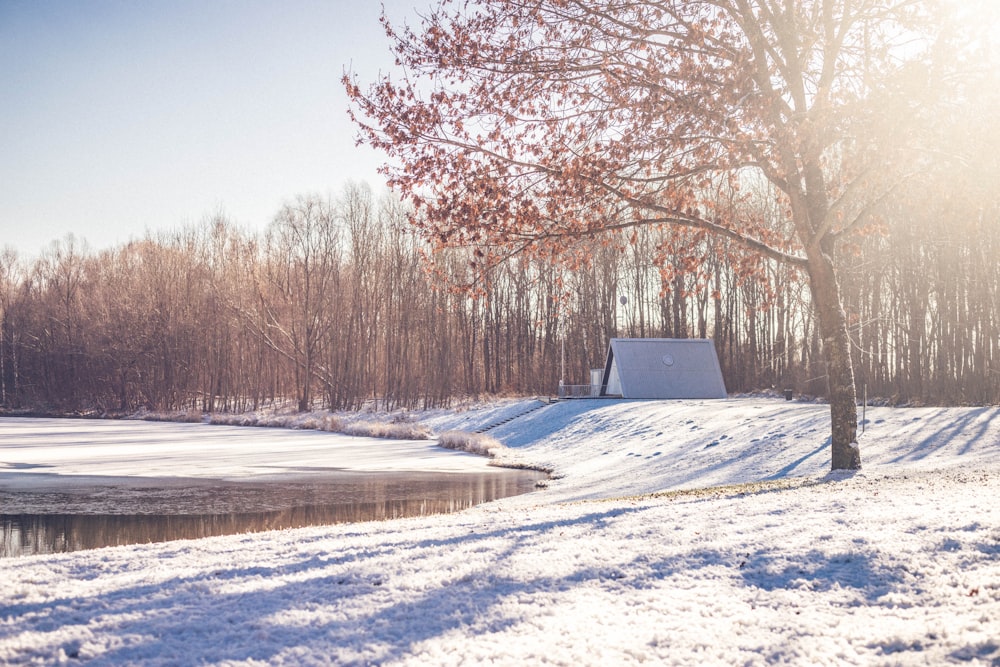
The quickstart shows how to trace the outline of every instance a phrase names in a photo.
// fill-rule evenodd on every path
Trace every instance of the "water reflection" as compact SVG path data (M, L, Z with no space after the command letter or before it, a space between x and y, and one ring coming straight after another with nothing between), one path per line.
M108 546L186 539L307 526L417 516L458 511L483 502L529 492L544 475L530 471L506 471L487 474L343 474L333 477L294 483L175 483L141 486L99 485L47 491L43 490L0 493L4 513L0 515L0 557L66 552Z

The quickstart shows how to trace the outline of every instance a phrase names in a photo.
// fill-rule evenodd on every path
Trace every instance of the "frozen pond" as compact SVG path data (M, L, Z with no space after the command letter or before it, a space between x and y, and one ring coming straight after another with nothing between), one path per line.
M392 441L350 437L320 432L149 422L1 418L0 433L0 557L5 557L344 522L413 516L456 511L481 503L530 491L545 474L489 467L483 458L442 449L430 441Z

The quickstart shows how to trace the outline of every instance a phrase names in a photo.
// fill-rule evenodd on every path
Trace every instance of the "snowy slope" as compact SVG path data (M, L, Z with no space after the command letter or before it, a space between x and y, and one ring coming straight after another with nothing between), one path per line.
M865 470L854 474L829 474L825 406L754 399L673 402L573 401L543 408L490 431L510 448L504 458L553 469L558 478L543 492L482 505L459 514L0 560L0 664L567 664L887 664L1000 664L1000 428L1000 409L874 409L861 442ZM475 410L427 416L436 431L493 424L531 404L520 400ZM12 450L0 444L0 461L12 461ZM248 462L233 454L231 466L240 471ZM759 481L739 487L703 487ZM225 469L224 456L211 464Z
M551 468L559 478L550 485L549 496L561 500L647 493L665 489L693 488L790 477L824 475L829 469L829 409L827 405L776 400L739 398L726 400L663 401L571 400L544 407L489 432L511 449L506 458L515 463ZM865 431L859 438L865 469L934 467L984 464L1000 457L1000 410L993 408L876 408L867 409ZM474 428L481 423L492 423L498 414L512 414L531 406L531 401L517 401L498 407L428 420L436 428Z

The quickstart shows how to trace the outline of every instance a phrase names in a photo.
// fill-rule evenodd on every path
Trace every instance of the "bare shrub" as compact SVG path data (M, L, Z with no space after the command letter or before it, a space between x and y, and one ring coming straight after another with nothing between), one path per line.
M309 415L294 423L292 428L303 430L322 430L322 422L320 418L314 415Z
M215 425L246 426L258 426L258 416L254 413L235 414L223 413L212 413L209 418L209 423Z
M289 423L288 417L284 415L271 414L269 415L260 415L255 425L263 427L282 428L288 427Z
M340 431L346 435L392 439L409 440L425 440L430 439L431 431L427 426L417 423L396 423L356 421L344 425Z
M191 423L199 423L205 420L202 411L192 408L185 411L159 412L161 411L142 411L135 414L130 418L148 421L153 421Z
M335 416L330 414L310 414L290 425L292 428L308 430L315 430L331 432L342 432L343 428L343 424L342 420Z
M456 430L442 432L438 437L439 445L445 448L476 454L493 458L502 453L505 448L503 444L491 436L485 434Z
M340 418L330 414L325 414L320 419L320 429L329 432L341 432L343 428L343 422Z

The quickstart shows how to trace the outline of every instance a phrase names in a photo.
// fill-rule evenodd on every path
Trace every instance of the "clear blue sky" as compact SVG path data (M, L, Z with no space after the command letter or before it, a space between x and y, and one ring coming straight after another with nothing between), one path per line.
M303 193L337 194L348 181L366 181L378 190L384 186L375 169L382 158L368 148L354 147L355 130L346 115L347 100L339 80L346 66L368 81L393 65L379 21L380 3L370 0L65 0L0 0L0 247L10 245L28 258L69 232L87 240L92 248L108 247L143 235L146 230L170 230L198 221L220 210L244 228L263 229L286 200ZM414 6L427 7L430 0L388 0L386 10L391 17L416 22Z

